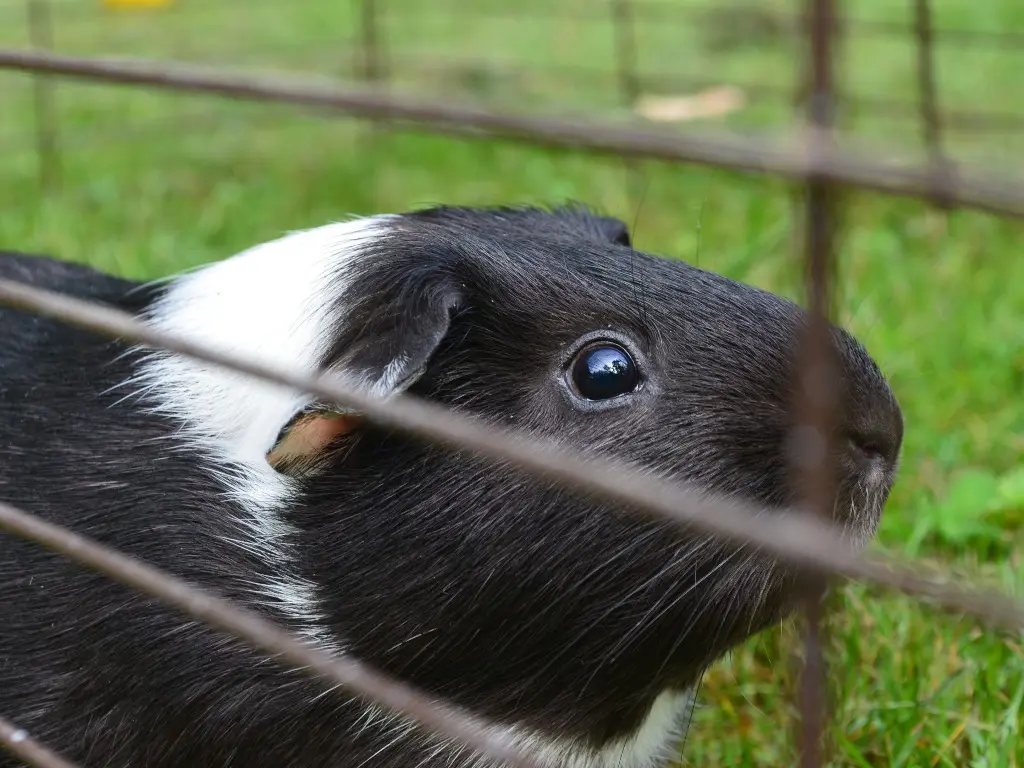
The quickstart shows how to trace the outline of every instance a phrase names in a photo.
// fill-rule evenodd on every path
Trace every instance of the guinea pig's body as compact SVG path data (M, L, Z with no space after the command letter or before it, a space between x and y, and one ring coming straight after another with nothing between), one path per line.
M191 360L129 346L0 307L0 497L260 611L326 650L342 650L474 711L550 766L642 768L664 765L688 713L689 692L706 666L744 638L782 619L793 606L793 578L778 562L553 486L514 469L372 427L294 392ZM773 507L793 502L786 452L793 363L804 314L778 297L685 265L633 252L624 224L577 209L441 209L334 224L289 236L161 284L143 286L49 259L0 254L0 275L124 308L167 330L304 371L339 370L381 396L403 390L500 425ZM75 761L99 768L310 768L490 765L469 751L266 659L238 643L34 545L0 532L0 712ZM900 410L873 361L848 335L836 330L844 383L838 522L862 542L873 534L894 473L902 435Z

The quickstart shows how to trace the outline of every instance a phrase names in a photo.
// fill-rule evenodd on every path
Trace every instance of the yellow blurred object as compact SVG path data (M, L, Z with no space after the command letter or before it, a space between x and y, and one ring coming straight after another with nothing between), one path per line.
M158 7L165 7L173 4L173 0L103 0L104 5L111 8L135 8Z

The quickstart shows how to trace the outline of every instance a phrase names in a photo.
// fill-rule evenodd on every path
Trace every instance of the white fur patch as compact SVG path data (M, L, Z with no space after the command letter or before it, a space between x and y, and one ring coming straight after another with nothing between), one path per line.
M573 742L554 739L550 740L535 734L526 735L521 742L541 765L555 768L666 768L678 755L674 750L686 724L692 703L692 695L688 692L665 691L656 699L649 714L637 731L596 751Z
M204 344L232 353L251 356L302 373L312 373L331 340L326 337L329 320L326 313L344 285L344 266L358 256L359 249L381 234L387 216L339 223L288 235L176 279L151 313L150 322L162 330L202 340ZM162 400L174 414L217 444L217 457L266 470L264 457L289 417L309 400L305 395L205 363L176 356L157 354L145 366L149 383L159 385Z
M346 265L357 259L361 249L381 235L392 217L381 216L348 221L293 233L179 277L169 283L166 294L152 307L147 320L158 329L198 340L220 351L251 356L299 373L313 374L330 340L328 310L344 286ZM336 645L319 628L321 616L312 585L288 574L289 555L283 542L290 530L277 511L292 492L292 482L269 466L265 456L289 418L310 401L305 394L190 358L157 351L145 353L130 387L145 397L152 410L177 422L190 447L209 458L245 516L239 521L250 535L232 543L259 554L272 568L264 582L253 589L302 627L306 635L331 649Z
M646 719L634 733L596 750L575 740L557 738L519 727L493 724L489 727L495 737L518 746L526 756L543 768L667 768L678 759L679 741L688 723L693 703L693 694L688 691L664 691L655 701ZM467 756L464 748L449 740L423 733L409 719L370 705L357 727L358 731L370 727L385 735L381 753L403 741L419 741L426 744L430 753L449 765L461 768L505 768L483 758Z

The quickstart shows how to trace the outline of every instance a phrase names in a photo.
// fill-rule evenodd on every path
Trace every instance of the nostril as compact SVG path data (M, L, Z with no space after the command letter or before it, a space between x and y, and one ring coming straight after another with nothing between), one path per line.
M891 441L880 435L873 435L854 432L847 432L847 443L852 453L863 461L876 462L880 460L891 461L892 457Z

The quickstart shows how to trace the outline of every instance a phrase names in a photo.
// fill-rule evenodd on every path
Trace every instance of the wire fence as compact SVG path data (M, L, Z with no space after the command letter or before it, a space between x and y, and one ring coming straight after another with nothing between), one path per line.
M59 0L28 0L25 7L31 46L0 49L0 69L31 73L41 185L59 184L64 134L52 90L56 77L327 110L404 130L429 131L469 138L493 137L624 158L698 164L782 176L804 184L805 286L812 320L801 353L802 398L795 407L802 433L822 447L803 452L813 460L801 468L803 503L794 509L771 512L676 483L652 479L627 466L580 457L516 433L494 429L406 395L379 401L335 376L308 377L216 351L198 342L159 332L125 313L9 281L0 281L0 303L126 341L181 354L284 385L361 412L369 421L455 448L468 449L565 485L740 544L753 544L801 568L805 577L804 666L799 685L801 766L822 766L826 719L821 587L829 575L860 579L972 616L997 631L1024 632L1024 602L1003 594L958 586L921 562L858 553L823 518L834 494L828 446L835 404L827 373L832 363L829 333L840 187L851 186L889 194L926 198L944 207L968 207L1008 216L1024 216L1024 183L956 162L948 146L952 131L1017 131L1024 117L1009 113L940 109L935 71L936 45L951 40L1021 52L1024 34L938 28L927 0L913 0L908 23L839 17L835 0L810 0L801 15L749 5L729 7L760 19L750 34L803 39L806 49L794 90L782 85L761 86L762 93L791 96L804 110L794 130L782 135L706 135L658 126L609 110L607 117L528 114L529 110L497 110L477 100L414 97L401 87L403 69L431 70L392 50L387 24L416 13L416 5L363 0L355 3L347 45L335 45L332 56L352 73L347 86L324 78L270 76L203 66L188 60L107 58L56 52L53 16L76 7ZM347 688L507 765L534 765L518 744L458 708L438 701L345 655L330 656L250 612L133 559L0 501L0 527L50 548L317 677ZM879 159L905 156L905 151L850 146L838 109L837 43L858 32L914 39L916 103L867 97L862 104L902 118L914 115L925 150L923 162ZM614 84L616 103L633 108L652 83L697 86L695 79L641 73L636 28L641 21L670 25L690 5L660 0L616 0L605 5L577 3L556 18L541 3L530 11L536 20L607 23L613 31L611 65L585 72L537 65L535 77L587 77ZM0 719L0 742L29 764L50 768L72 766L6 719ZM435 76L480 63L479 59L429 58ZM495 20L515 16L506 3L476 3L473 12ZM526 68L510 66L494 70L527 77Z
M586 123L598 118L632 126L656 124L670 134L695 121L713 119L718 130L741 135L766 125L790 126L793 101L804 97L805 80L791 67L801 35L801 18L788 4L610 1L601 3L530 3L515 12L491 2L466 7L451 0L429 6L397 0L352 0L295 35L279 35L264 21L280 7L268 0L244 4L176 2L161 19L161 35L141 34L141 22L99 14L92 3L45 0L8 1L0 5L0 39L39 51L61 50L67 56L153 58L253 73L269 69L332 85L344 83L453 103L483 105L521 115L563 115L568 109ZM1010 158L1018 153L1024 113L1013 98L988 99L969 84L947 76L942 94L920 89L918 50L949 73L984 66L1012 74L1021 65L1022 33L1011 30L958 28L950 22L921 26L910 0L883 18L843 16L845 57L880 56L892 62L893 76L882 81L861 74L861 67L847 66L836 83L838 140L849 134L899 140L901 152L913 146L920 133L923 99L929 99L941 124L945 154L1001 165L1007 158L993 155L1002 146ZM129 125L101 126L66 139L59 127L81 102L97 101L101 96L64 94L49 78L36 78L30 107L38 117L33 151L39 153L41 181L55 185L67 141L103 145L121 141ZM156 137L195 131L190 115L157 108L152 115L121 118L144 124ZM572 54L571 38L604 53L585 60ZM10 151L29 146L22 135L0 136L0 146ZM536 35L538 44L495 44L504 37L526 40ZM749 78L750 61L757 61L758 78Z

